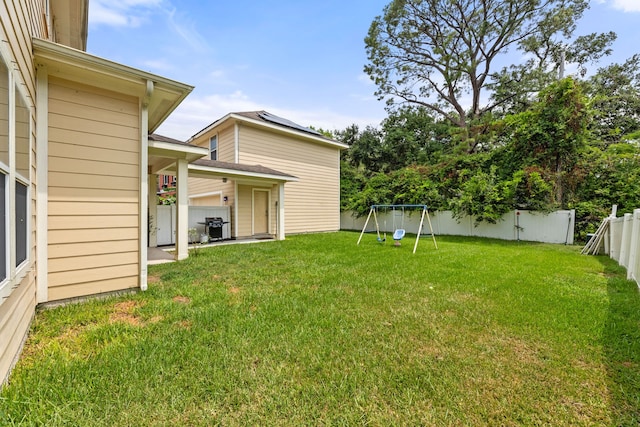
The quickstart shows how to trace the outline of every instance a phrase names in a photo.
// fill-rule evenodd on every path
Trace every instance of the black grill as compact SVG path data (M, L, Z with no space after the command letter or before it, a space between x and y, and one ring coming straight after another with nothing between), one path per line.
M208 230L208 235L210 240L215 239L223 239L223 225L227 223L220 217L205 217L205 223Z

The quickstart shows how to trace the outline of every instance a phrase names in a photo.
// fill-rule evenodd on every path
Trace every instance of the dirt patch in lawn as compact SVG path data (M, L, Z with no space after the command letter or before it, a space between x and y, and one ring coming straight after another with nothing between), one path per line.
M109 323L124 323L135 326L139 326L143 323L140 317L134 314L136 309L143 306L144 304L139 302L133 301L124 301L114 305L114 308L112 312L109 316Z

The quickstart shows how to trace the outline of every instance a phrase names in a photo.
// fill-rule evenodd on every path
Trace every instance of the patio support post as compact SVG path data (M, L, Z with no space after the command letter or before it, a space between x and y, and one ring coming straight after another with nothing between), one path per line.
M149 158L148 153L149 109L149 104L154 91L154 81L147 80L144 94L140 106L140 137L139 172L140 179L139 184L139 219L138 223L139 241L139 264L140 268L139 277L139 286L142 291L146 291L148 287L147 279L148 237L148 186L148 162Z
M176 192L176 260L182 260L188 258L188 196L187 192L188 184L188 162L184 159L177 159Z
M285 200L284 181L278 184L278 208L277 221L277 233L276 240L285 240Z
M157 227L158 223L157 210L157 189L158 175L150 174L149 177L149 188L148 193L149 199L148 203L149 219L149 238L148 247L157 247Z

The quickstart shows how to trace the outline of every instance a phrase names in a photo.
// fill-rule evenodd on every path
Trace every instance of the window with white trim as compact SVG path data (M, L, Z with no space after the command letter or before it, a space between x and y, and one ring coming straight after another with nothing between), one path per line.
M8 186L10 169L9 171L9 76L7 67L0 56L0 240L0 304L4 297L5 289L9 283L8 279L9 273L9 254L10 252L8 228L9 230L9 222L7 212L8 201L10 192Z
M6 176L4 173L0 173L0 284L5 282L7 278L7 273L8 243L6 232L7 229L6 204L7 193L6 188ZM3 287L0 285L0 289Z
M0 55L0 305L20 283L29 268L31 241L30 234L30 200L31 142L31 108L27 102L27 98L22 91L23 87L18 81L19 77L9 70L4 55Z
M28 231L28 213L30 158L30 113L27 104L19 90L16 87L15 96L15 156L16 170L15 193L15 228L16 250L16 267L27 260L29 236Z
M218 160L218 139L217 135L215 135L210 138L209 146L210 152L210 159L213 160Z

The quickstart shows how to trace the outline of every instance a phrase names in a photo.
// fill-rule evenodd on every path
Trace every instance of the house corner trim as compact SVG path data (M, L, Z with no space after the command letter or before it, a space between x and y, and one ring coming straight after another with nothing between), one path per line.
M37 262L36 279L36 303L43 303L48 302L48 202L48 75L48 70L46 66L38 65L36 72L36 150L37 154L36 163L36 177L37 183L36 206L37 215L36 224L36 258Z

